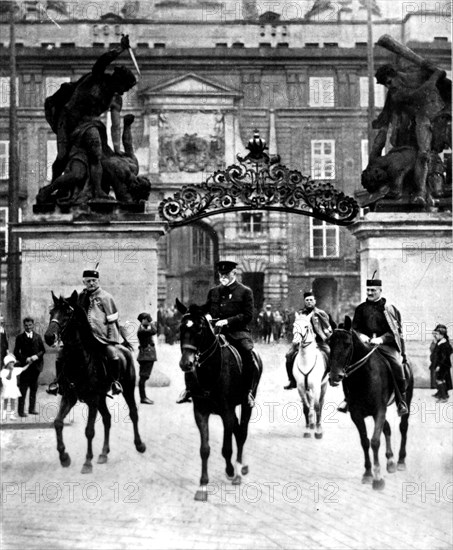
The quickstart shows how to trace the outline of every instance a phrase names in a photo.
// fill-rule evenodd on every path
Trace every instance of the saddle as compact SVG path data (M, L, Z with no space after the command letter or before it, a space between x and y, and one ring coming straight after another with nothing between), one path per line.
M221 347L221 348L225 348L228 349L235 359L239 369L240 374L242 374L243 367L242 363L242 359L237 349L228 342L226 338L223 334L219 334L219 343Z

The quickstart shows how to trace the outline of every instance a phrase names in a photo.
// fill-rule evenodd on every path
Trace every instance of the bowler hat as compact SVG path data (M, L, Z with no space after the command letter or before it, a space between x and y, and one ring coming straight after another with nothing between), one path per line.
M217 262L216 266L219 273L224 274L231 272L231 271L237 267L237 263L233 261L229 261L224 260Z
M83 273L83 278L99 278L99 272L96 270L85 270Z

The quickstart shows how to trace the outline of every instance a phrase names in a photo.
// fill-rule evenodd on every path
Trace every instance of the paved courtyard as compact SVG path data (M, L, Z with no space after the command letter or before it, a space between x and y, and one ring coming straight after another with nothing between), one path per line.
M453 519L452 441L453 403L435 404L430 390L416 390L411 416L408 442L407 471L385 475L386 487L382 492L373 491L369 485L362 485L363 457L357 432L349 417L336 412L336 405L342 398L341 390L329 387L324 408L324 437L320 440L303 438L302 411L296 391L285 391L284 345L259 345L265 369L246 445L246 458L251 470L241 486L232 486L224 477L224 462L221 455L221 421L216 417L211 417L211 444L209 498L207 503L193 501L200 475L199 438L190 404L176 405L175 401L183 385L183 376L178 366L179 347L162 344L158 348L158 361L155 368L169 376L172 385L163 388L149 387L148 394L156 403L152 406L140 405L140 430L148 450L143 454L137 453L133 444L132 429L122 397L116 398L110 403L113 420L109 461L104 466L94 462L93 474L80 474L86 449L84 432L86 407L78 403L64 430L64 439L73 463L66 470L60 466L51 421L55 415L58 398L46 395L42 386L39 393L40 417L22 419L4 424L1 431L2 549L256 549L446 549L452 546ZM399 444L398 419L393 405L387 414L392 428L395 455ZM95 456L100 452L102 441L102 422L98 420L94 445ZM381 446L381 463L385 472L385 450Z

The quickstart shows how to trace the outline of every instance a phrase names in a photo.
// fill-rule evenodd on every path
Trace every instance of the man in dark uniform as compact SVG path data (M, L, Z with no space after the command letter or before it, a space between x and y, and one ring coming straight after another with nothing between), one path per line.
M238 282L236 278L237 272L237 263L230 261L218 261L217 266L220 284L212 288L208 294L207 302L203 307L206 312L210 314L215 321L215 326L221 329L229 343L237 349L242 359L246 386L250 388L249 397L250 406L255 405L252 393L258 371L252 351L254 346L248 325L253 317L254 303L252 289ZM176 403L182 403L190 400L190 392L186 389Z
M363 342L378 346L378 351L383 355L390 365L397 388L395 392L399 417L407 414L404 368L402 362L406 362L404 342L402 335L401 316L397 308L387 302L385 298L381 298L382 290L382 280L373 278L367 280L367 299L356 308L352 324L352 328L358 332L360 338ZM347 395L346 400L338 408L342 413L347 409Z
M313 292L309 291L304 293L304 300L305 306L300 313L310 317L311 324L315 335L316 344L325 357L327 366L330 352L330 349L326 341L331 335L336 326L330 315L324 311L316 307L316 300ZM283 388L289 390L297 387L297 385L292 372L294 360L299 349L299 344L293 343L286 355L286 367L289 384Z
M27 416L24 409L26 396L28 389L30 390L29 403L29 414L35 415L40 414L36 410L36 398L38 386L38 378L43 369L43 356L45 353L45 348L41 336L34 331L34 321L30 316L23 319L24 332L18 335L15 342L14 354L21 366L31 365L19 376L19 389L21 393L18 402L18 413L22 418Z

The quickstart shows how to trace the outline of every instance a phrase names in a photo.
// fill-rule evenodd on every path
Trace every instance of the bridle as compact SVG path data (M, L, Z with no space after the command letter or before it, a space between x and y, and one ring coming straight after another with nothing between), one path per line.
M308 323L307 324L302 326L300 322L295 321L294 326L301 327L307 330L305 330L303 334L301 331L294 331L293 330L294 334L299 334L301 338L299 342L294 342L297 343L304 348L308 346L312 343L313 343L313 340L307 342L306 339L307 336L310 331L310 327Z
M214 333L214 339L211 345L204 352L200 352L198 347L191 344L182 344L181 347L182 351L189 350L195 352L195 357L194 368L200 367L201 368L206 361L215 353L220 345L218 337ZM204 320L209 323L208 319L203 315ZM188 316L187 314L184 316Z
M62 323L59 320L54 317L50 319L49 326L52 322L53 323L57 324L60 329L58 337L58 340L61 340L63 335L65 332L70 322L73 318L74 314L74 308L68 304L71 313L67 321L64 325L63 327Z
M344 378L348 378L352 374L366 363L369 358L376 350L378 346L374 346L366 355L355 362L346 366L343 370L344 372ZM354 346L352 341L350 352L348 357L345 363L349 363L352 357L354 350ZM336 329L336 332L344 332L351 335L351 332L345 329Z

